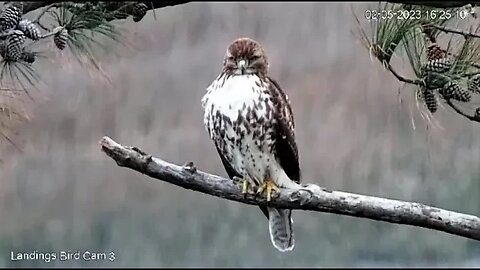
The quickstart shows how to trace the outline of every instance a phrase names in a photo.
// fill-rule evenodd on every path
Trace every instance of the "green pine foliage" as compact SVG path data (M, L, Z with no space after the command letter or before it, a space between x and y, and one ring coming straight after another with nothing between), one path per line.
M22 89L34 87L40 82L40 77L35 70L35 62L45 53L31 49L38 43L50 39L55 46L53 48L71 53L81 64L89 64L89 67L100 68L96 55L102 51L108 51L112 43L116 45L126 45L119 28L114 22L115 19L126 19L129 15L125 13L126 7L133 5L131 8L134 14L130 14L136 22L144 17L149 7L142 3L126 2L122 7L117 4L113 6L112 2L58 2L45 7L34 21L32 17L28 20L23 12L23 7L17 3L7 4L0 11L0 55L2 56L0 64L0 84L7 80ZM55 23L49 27L43 25L42 20L48 19Z
M415 77L406 80L416 87L417 97L422 100L426 108L432 113L436 111L437 107L433 105L432 92L447 102L451 99L465 103L471 101L471 94L477 94L474 90L467 91L469 87L473 89L472 77L480 73L480 38L465 36L457 31L466 32L471 31L475 33L480 30L480 26L464 30L460 28L462 21L458 14L462 13L462 8L451 8L442 13L438 13L438 9L422 6L415 6L414 10L409 5L386 3L381 3L377 6L373 5L371 10L384 11L376 16L368 16L369 22L368 27L364 27L356 14L355 17L359 26L360 39L372 56L378 60L391 71L396 70L391 61L395 56L399 58L408 60L408 64ZM438 51L434 55L431 50L434 46L439 51L445 50L445 56L441 58L431 58L441 55ZM409 14L409 18L398 19L399 14ZM456 29L457 33L452 32L449 27ZM454 38L460 36L460 40Z

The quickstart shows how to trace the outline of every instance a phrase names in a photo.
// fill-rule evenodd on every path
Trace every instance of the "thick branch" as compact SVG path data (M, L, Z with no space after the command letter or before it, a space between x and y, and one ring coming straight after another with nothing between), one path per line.
M476 1L415 1L397 1L393 0L387 2L396 3L411 4L416 5L420 5L441 8L448 8L461 7L471 3L472 6L476 6L480 5L480 2ZM182 4L190 2L191 1L154 1L146 2L148 1L143 1L150 9L154 9ZM36 2L30 1L32 2L24 2L24 12L27 13L37 9L48 5L52 3L61 2L63 1L40 1Z
M336 191L329 191L314 185L309 185L298 189L283 189L268 203L270 207L297 209L331 213L364 218L375 220L421 227L445 232L480 241L480 218L472 215L458 213L413 202L408 202ZM266 205L266 199L249 194L242 196L240 187L236 186L232 180L198 171L191 162L183 166L175 165L149 155L136 148L122 146L108 137L104 137L100 143L103 151L114 160L120 166L135 170L156 179L170 183L181 187L230 200L252 205Z
M172 6L183 4L190 2L191 1L185 1L179 0L181 1L140 1L147 5L149 10ZM40 8L44 7L53 3L64 2L65 1L40 1L38 2L23 2L23 9L25 14ZM109 11L114 11L127 3L123 1L117 2L110 2L108 7ZM126 14L132 14L131 6L128 6L128 8L124 10Z
M418 5L441 8L448 8L461 7L470 4L473 6L480 6L480 1L418 1L394 1L387 1L393 3L398 3ZM185 1L179 0L181 1L141 1L144 3L151 9L164 8L162 7L173 6L183 4L190 2L191 1ZM53 3L62 2L62 1L29 1L23 2L24 6L24 13L30 12ZM113 9L116 5L111 5ZM119 4L125 2L120 1ZM127 14L131 14L128 11Z

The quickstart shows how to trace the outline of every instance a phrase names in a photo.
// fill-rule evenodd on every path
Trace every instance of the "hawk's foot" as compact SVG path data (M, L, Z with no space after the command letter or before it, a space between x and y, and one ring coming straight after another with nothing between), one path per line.
M235 176L234 176L232 180L233 180L235 184L239 185L242 189L242 194L246 195L246 194L250 193L250 194L254 193L251 187L251 185L248 179L243 178Z
M273 193L278 192L280 191L279 187L270 179L265 180L260 186L257 191L257 194L261 194L266 193L266 196L267 202L270 202Z

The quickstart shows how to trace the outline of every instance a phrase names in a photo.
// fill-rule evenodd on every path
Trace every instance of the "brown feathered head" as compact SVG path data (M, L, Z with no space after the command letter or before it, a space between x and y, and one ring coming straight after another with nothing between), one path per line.
M228 46L226 54L224 61L224 71L232 75L257 74L257 75L264 76L268 73L268 61L263 48L258 42L249 38L239 38L234 41Z

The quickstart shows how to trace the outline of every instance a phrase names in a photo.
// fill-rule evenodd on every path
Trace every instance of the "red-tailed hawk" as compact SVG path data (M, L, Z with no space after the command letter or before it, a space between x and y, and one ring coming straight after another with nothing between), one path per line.
M268 76L268 62L264 51L259 43L249 38L239 38L228 46L221 73L207 89L202 101L202 105L204 109L204 123L208 132L216 147L227 173L232 180L243 180L242 192L246 193L251 186L256 187L257 193L266 193L267 201L271 201L271 194L279 188L296 188L300 182L300 171L297 146L295 140L293 115L287 96L282 90L277 82ZM260 207L262 211L268 218L270 237L274 247L281 251L288 251L293 249L294 245L291 210L266 207Z

